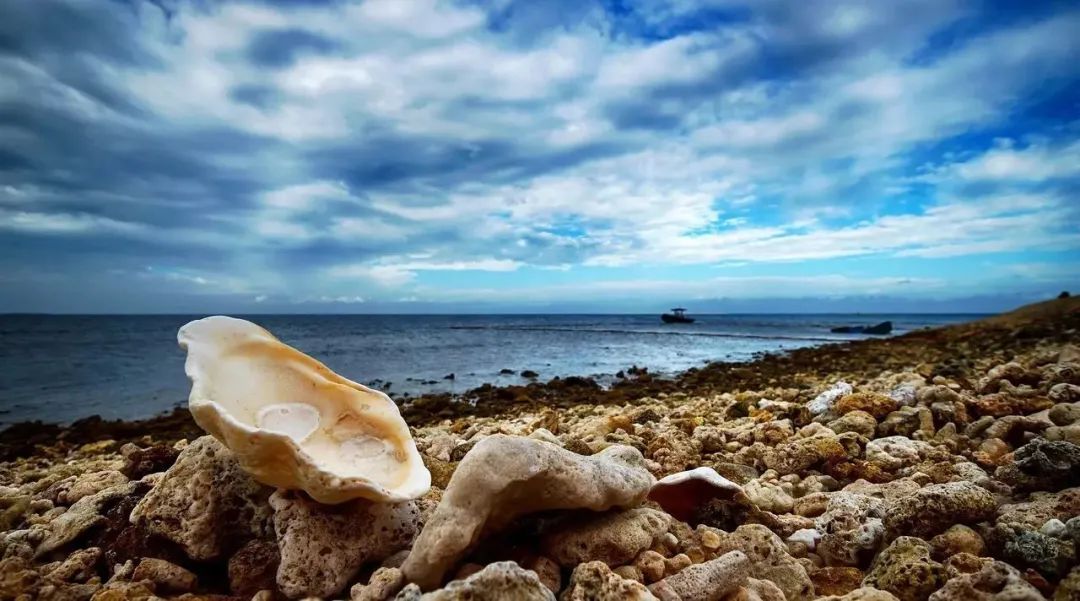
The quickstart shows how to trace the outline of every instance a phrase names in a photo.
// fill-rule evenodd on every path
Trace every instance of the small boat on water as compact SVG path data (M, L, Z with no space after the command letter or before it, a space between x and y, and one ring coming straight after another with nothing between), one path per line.
M892 321L886 321L875 325L869 326L842 326L831 328L831 333L845 333L849 334L854 333L860 334L885 335L891 333L893 326Z
M661 318L664 323L694 323L694 318L688 317L685 314L686 308L673 308L670 313L665 313L661 315Z

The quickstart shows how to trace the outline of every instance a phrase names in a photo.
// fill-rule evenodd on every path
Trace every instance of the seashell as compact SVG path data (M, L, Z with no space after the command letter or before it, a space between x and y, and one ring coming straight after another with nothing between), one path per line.
M690 521L697 509L714 498L732 499L744 494L742 487L718 474L715 470L709 467L699 467L694 469L668 475L654 483L647 497L661 506L667 513L683 521Z
M280 488L305 490L314 500L331 505L360 497L381 502L399 502L420 497L430 489L430 475L394 402L386 395L340 376L315 359L279 341L270 332L251 322L224 316L215 316L189 322L178 331L179 345L188 351L185 370L192 383L188 406L197 424L234 452L241 466L259 482Z

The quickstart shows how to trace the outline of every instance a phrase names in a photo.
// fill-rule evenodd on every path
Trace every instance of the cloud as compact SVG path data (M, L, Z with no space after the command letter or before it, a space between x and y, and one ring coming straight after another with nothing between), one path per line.
M744 264L795 279L808 272L853 278L841 261L861 257L903 263L913 281L955 262L1005 255L1024 264L1075 259L1079 151L1070 95L1080 77L1075 61L1080 12L1063 4L1013 12L961 1L918 1L870 10L861 2L804 3L727 0L630 3L618 11L603 3L458 2L377 0L362 2L94 2L42 0L0 5L0 245L16 250L0 263L10 274L55 271L54 294L89 273L167 264L178 285L198 286L197 278L267 300L356 298L389 301L453 282L486 290L497 277L507 301L527 298L535 277L559 282L636 281L642 268L679 271L687 281L703 276L689 268ZM0 307L27 305L16 287L0 297ZM128 296L154 296L149 284Z

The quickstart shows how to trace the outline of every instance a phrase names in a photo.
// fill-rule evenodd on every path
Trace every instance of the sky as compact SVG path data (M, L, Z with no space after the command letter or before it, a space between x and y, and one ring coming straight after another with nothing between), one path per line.
M0 3L0 312L211 313L655 311L678 303L695 311L996 311L1080 287L1080 8L1072 2L680 0L491 0L448 2L429 0L7 0Z

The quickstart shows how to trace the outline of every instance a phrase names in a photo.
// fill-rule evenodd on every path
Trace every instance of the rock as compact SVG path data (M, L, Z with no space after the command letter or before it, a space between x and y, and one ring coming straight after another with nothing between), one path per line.
M682 521L690 521L701 506L714 499L732 499L742 491L741 487L708 467L700 467L695 469L669 475L656 482L649 491L648 498L657 503L668 513Z
M641 552L651 547L660 535L667 532L671 518L661 511L645 508L638 508L624 511L614 511L598 516L586 516L563 525L543 538L542 547L545 553L565 568L591 561L601 561L612 567L624 564L632 560Z
M227 569L230 591L235 595L249 597L261 590L272 589L276 588L276 575L280 562L280 556L277 544L273 541L259 540L252 540L239 549L228 561Z
M169 445L159 444L144 448L134 448L125 453L125 464L121 471L124 475L133 480L140 479L149 474L165 471L175 463L180 451Z
M970 482L961 481L926 486L913 494L895 499L887 504L883 520L887 541L901 535L906 535L930 538L954 524L968 524L990 519L998 506L991 493Z
M799 601L812 599L814 595L813 585L803 565L788 553L786 546L780 538L763 525L757 524L747 524L738 527L734 532L722 537L721 544L717 552L721 554L736 550L744 552L750 561L749 576L771 581L782 590L789 601Z
M350 590L350 601L386 601L398 593L405 586L405 579L400 569L381 567L373 573L367 585L356 584Z
M76 550L54 568L49 570L43 565L40 572L53 582L84 582L97 574L97 568L102 558L102 550L96 546L88 548Z
M896 400L884 395L868 392L857 392L842 397L836 402L835 410L842 415L855 411L862 411L868 413L876 419L881 419L893 411L897 410L899 406Z
M998 509L997 523L1019 525L1029 530L1037 530L1050 519L1058 519L1067 522L1071 517L1080 515L1080 488L1071 488L1056 493L1038 492L1031 494L1028 501L1020 503L1002 505Z
M655 598L646 587L639 582L621 577L613 572L605 563L598 561L579 564L573 571L568 588L560 596L560 601L620 601L624 600L633 601L653 601Z
M985 543L978 533L968 526L961 524L956 524L930 540L933 556L940 561L959 553L963 552L978 556L983 554L985 550Z
M874 437L878 424L874 417L865 411L855 410L846 413L837 419L832 421L827 424L828 428L839 434L846 432L854 432L869 439Z
M1052 518L1044 523L1039 532L1045 535L1057 538L1061 538L1067 535L1066 523L1056 518Z
M1002 380L1007 380L1011 385L1030 384L1037 384L1041 378L1037 372L1028 372L1021 364L1014 362L994 366L978 383L977 388L980 393L989 393L996 392Z
M543 556L534 556L524 561L522 567L536 573L543 584L556 595L561 589L562 577L560 565L550 558Z
M1068 383L1059 383L1052 386L1047 395L1050 400L1056 403L1075 403L1080 402L1080 386Z
M782 590L770 581L748 578L747 583L738 591L727 598L731 601L785 601L785 597Z
M869 441L866 445L865 456L867 461L878 466L887 471L894 471L912 466L929 456L932 450L932 446L923 441L913 440L904 436L890 436Z
M529 379L534 379L540 375L535 371L526 369L520 372L521 377Z
M40 556L53 551L73 541L89 529L106 521L102 513L104 507L132 493L136 487L135 483L125 482L123 484L102 490L94 494L82 497L78 501L48 524L48 533L36 548L35 555Z
M645 582L652 583L663 579L666 571L666 565L664 556L657 552L652 550L646 550L635 559L634 566L641 572Z
M860 588L864 575L859 569L852 567L838 567L823 567L810 573L816 594L827 596L831 595L835 596L844 595Z
M683 430L669 429L659 433L649 442L644 455L659 464L661 473L670 474L682 472L699 463L701 448L701 443L688 435Z
M1076 562L1076 552L1072 541L1059 539L1034 531L1022 530L1012 527L999 525L998 529L1005 541L1002 551L1003 558L1015 566L1033 568L1048 577L1056 579L1064 576Z
M820 464L832 464L840 462L848 458L848 453L835 434L831 430L826 430L827 434L792 439L767 451L764 458L765 466L783 475L803 472Z
M899 601L896 596L888 592L871 587L861 587L841 596L820 597L817 601Z
M825 413L833 409L837 401L842 397L852 393L853 389L851 385L841 381L819 394L811 401L807 403L806 407L810 414L814 416Z
M930 601L1045 601L1044 597L1033 586L1026 582L1016 569L1001 561L992 561L981 567L977 572L960 574L949 579L940 590L930 595Z
M924 601L945 582L945 571L943 566L930 558L930 545L915 537L901 536L876 557L863 581L863 585L890 592L902 601Z
M783 488L778 485L759 480L755 480L746 484L743 488L744 492L757 507L761 510L779 514L792 512L794 500Z
M1011 485L1018 490L1059 490L1080 484L1080 446L1064 441L1049 441L1037 438L1014 451L1014 463L999 467L995 473L996 478Z
M879 548L884 536L884 526L881 518L884 514L885 500L845 490L828 495L824 512L815 519L815 529L823 534L815 549L828 565L851 566L864 565Z
M271 490L254 481L240 466L230 451L211 436L203 436L186 447L162 479L136 506L131 515L131 520L144 526L149 531L181 546L190 558L197 560L213 559L238 548L247 540L267 536L270 531L270 508L266 502Z
M128 478L118 471L112 470L104 470L78 476L65 491L60 492L57 499L60 504L70 505L87 496L95 494L106 489L124 485L128 482Z
M1051 408L1048 413L1048 418L1057 426L1066 426L1080 421L1080 402L1072 402L1070 403L1058 403ZM1078 400L1080 400L1080 386L1070 385L1066 384L1065 386L1071 386L1078 391Z
M312 596L329 597L341 591L366 562L379 561L408 546L413 540L419 525L419 512L414 502L396 504L374 503L363 499L332 506L321 505L297 492L279 490L272 495L269 501L274 510L273 521L280 553L280 562L276 580L281 591L290 598Z
M189 592L195 589L197 585L197 576L185 568L161 559L151 558L143 558L136 567L132 575L132 581L148 580L155 584L155 591L164 592L180 593Z
M556 446L522 437L495 435L484 439L461 461L439 505L422 531L402 569L408 580L426 588L432 588L440 584L445 574L478 540L483 533L500 529L518 516L539 511L558 509L585 509L605 511L613 507L634 507L644 500L655 480L647 470L641 453L632 447L613 445L590 457L582 456Z
M1071 571L1059 584L1056 590L1052 601L1075 601L1080 598L1080 565Z
M542 584L535 573L522 568L512 561L492 563L480 571L463 580L455 580L442 589L422 595L421 601L500 601L508 599L524 601L555 601L555 595Z
M689 567L650 586L649 590L662 601L718 601L727 595L735 591L746 583L751 571L751 561L742 551L731 551L713 560Z

